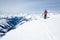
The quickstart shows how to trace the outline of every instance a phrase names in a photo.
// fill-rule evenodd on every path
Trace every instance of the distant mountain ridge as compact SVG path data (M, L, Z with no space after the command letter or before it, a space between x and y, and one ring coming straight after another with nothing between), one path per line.
M7 17L3 18L5 17L1 18L0 19L0 36L4 36L5 34L6 33L13 29L17 28L15 27L17 24L22 22L25 21L27 22L29 19L26 19L26 18L22 16L23 17L10 17L12 18Z

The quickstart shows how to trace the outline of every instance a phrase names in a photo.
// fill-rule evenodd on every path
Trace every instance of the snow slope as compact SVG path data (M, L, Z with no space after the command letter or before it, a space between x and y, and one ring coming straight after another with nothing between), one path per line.
M0 37L6 36L5 35L6 33L14 29L16 29L17 26L16 25L20 23L20 24L24 24L22 23L29 21L31 19L27 18L27 19L23 16L18 17L16 16L14 17L1 17L0 20Z
M0 40L60 40L60 15L55 15L47 19L39 18L41 17L38 18L37 14L36 17L39 19L30 21L29 21L25 23L22 25L18 24L17 26L18 28L14 30L12 30L5 35L4 37L0 38Z

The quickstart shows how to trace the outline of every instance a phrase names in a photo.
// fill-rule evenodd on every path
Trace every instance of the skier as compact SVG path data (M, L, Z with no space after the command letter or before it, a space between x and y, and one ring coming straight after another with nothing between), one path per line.
M44 19L48 18L47 17L47 13L48 13L46 9L45 8L44 15Z

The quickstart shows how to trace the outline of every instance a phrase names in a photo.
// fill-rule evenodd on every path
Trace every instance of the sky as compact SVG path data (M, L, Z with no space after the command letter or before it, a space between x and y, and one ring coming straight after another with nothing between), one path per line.
M7 13L15 13L13 14L18 13L41 13L46 9L50 11L54 12L58 11L56 12L60 12L60 0L0 0L0 14Z

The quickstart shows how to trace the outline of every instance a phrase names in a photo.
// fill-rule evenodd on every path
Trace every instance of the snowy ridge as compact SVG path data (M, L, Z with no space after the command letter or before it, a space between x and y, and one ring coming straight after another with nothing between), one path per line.
M27 22L25 21L19 22L19 24L14 27L18 27L14 30L12 30L5 35L5 36L0 39L2 40L60 40L59 36L60 38L60 30L59 32L60 28L60 15L54 15L50 14L53 16L48 16L51 18L44 19L42 15L41 17L41 14L36 14L38 15L34 14L28 14L25 16L24 17L23 19L26 20L24 18L29 19L27 20L32 20ZM21 25L22 23L23 25ZM23 23L24 23L25 24L23 24Z
M19 22L20 24L21 25L29 20L40 20L41 18L41 14L23 14L25 15L19 14L22 16L16 15L12 16L12 15L7 16L5 15L0 17L0 36L6 35L4 34L6 33L12 29L17 28L15 27ZM42 17L43 17L43 16L42 15Z
M21 25L26 22L30 20L30 18L26 18L26 14L25 16L14 16L10 17L10 16L5 17L1 17L0 20L0 37L4 36L6 33L13 29L15 29L17 24L20 23L20 25Z
M2 38L0 39L3 40L60 40L59 36L60 38L60 30L59 32L60 28L60 15L53 15L49 18L45 20L45 19L40 16L36 15L31 16L33 15L26 16L28 15L24 16L27 18L30 18L34 20L26 22L22 25L20 25L20 22L17 26L18 28L7 33L7 35L6 35ZM36 19L36 20L35 21L35 19Z

